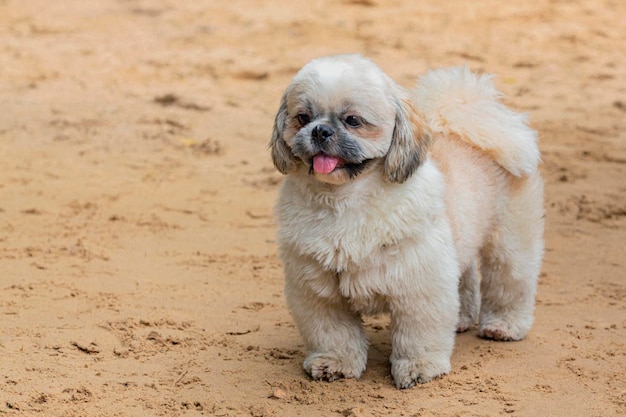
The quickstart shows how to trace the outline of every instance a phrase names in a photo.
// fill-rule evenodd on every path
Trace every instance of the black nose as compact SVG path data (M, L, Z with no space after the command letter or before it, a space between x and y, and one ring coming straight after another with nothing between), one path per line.
M314 127L312 131L312 136L313 140L319 143L323 143L327 142L334 133L333 129L329 125L321 124Z

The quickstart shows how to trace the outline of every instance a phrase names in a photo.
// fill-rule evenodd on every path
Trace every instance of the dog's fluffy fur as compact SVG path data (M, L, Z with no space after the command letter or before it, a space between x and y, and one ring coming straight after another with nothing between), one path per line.
M309 351L303 368L315 379L359 378L366 367L368 340L362 326L361 314L391 313L391 372L398 388L407 388L448 373L456 331L463 331L478 323L479 336L497 340L519 340L525 337L532 324L535 292L543 251L543 184L537 168L540 159L535 132L528 127L526 117L505 108L489 76L473 74L465 67L432 71L420 78L414 91L405 90L390 79L372 62L355 54L314 59L299 72L283 96L276 118L270 146L275 168L287 175L277 203L280 251L285 270L287 303Z

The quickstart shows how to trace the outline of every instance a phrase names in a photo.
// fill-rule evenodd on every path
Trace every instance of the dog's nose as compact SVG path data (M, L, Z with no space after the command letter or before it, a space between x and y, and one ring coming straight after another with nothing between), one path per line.
M329 125L321 124L314 127L312 131L312 139L319 143L323 143L327 142L334 133L333 129Z

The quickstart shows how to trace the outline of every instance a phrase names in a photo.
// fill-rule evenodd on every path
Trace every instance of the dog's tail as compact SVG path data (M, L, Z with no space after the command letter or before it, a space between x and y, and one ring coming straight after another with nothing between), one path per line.
M419 79L415 92L415 99L417 106L423 113L434 132L441 132L445 134L456 134L463 140L481 149L488 154L502 167L515 176L529 175L535 172L540 161L536 132L527 126L527 116L510 110L499 101L502 95L493 85L491 76L472 73L466 66L430 71Z

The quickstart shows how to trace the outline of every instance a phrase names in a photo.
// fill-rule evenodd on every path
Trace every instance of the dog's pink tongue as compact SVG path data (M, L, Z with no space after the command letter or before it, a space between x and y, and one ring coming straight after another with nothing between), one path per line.
M313 167L315 172L323 174L327 174L332 172L336 168L340 161L340 158L322 154L314 155L313 162Z

